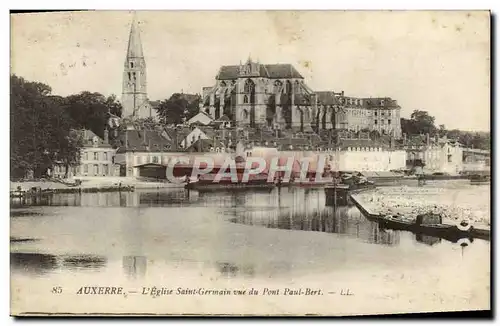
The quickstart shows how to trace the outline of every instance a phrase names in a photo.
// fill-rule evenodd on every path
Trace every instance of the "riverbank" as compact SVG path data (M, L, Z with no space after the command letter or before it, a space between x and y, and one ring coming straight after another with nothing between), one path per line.
M405 216L413 216L430 212L443 215L443 223L455 224L462 220L467 220L479 227L489 229L491 212L490 213L489 186L482 189L464 184L460 187L457 183L434 185L434 187L413 187L405 186L377 188L371 191L351 195L371 214L392 214L399 213Z
M83 192L96 191L117 191L120 189L127 189L131 188L138 189L151 189L174 188L180 188L184 187L185 183L175 183L159 181L146 181L131 177L95 177L97 178L80 179L82 184L76 185L68 185L75 182L75 180L71 180L64 183L46 179L27 181L10 182L10 192L16 191L19 186L22 191L30 191L33 187L43 191L66 192L79 192L80 190Z

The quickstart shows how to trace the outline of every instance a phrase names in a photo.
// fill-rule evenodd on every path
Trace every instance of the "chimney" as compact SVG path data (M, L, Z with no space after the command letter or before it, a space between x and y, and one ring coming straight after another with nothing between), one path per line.
M104 144L109 144L109 132L107 126L105 126L104 133Z

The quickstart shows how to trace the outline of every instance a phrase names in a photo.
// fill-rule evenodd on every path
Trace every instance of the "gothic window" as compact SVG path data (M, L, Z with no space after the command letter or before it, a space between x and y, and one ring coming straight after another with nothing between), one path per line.
M274 92L275 94L279 93L282 86L282 84L280 80L276 80L274 84Z
M130 68L134 68L134 63L132 62L130 62Z
M244 92L247 93L251 93L254 89L255 85L253 81L249 79L245 82L244 88Z
M131 74L132 73L128 72L128 76L129 82L131 79Z
M244 95L243 99L243 103L246 104L248 103L248 96L246 95Z
M243 118L244 120L248 119L248 114L247 110L243 110L242 113Z
M294 92L296 93L300 93L300 85L299 81L295 81L294 86Z
M133 80L135 81L137 79L136 76L136 72L131 73L133 74Z

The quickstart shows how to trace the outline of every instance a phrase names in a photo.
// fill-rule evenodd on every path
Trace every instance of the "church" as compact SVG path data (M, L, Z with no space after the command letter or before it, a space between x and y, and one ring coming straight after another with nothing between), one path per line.
M131 26L126 56L124 65L121 104L123 108L122 117L137 119L146 118L155 116L152 105L148 98L147 89L147 78L146 63L143 51L139 28L135 17Z
M322 91L314 91L308 86L300 72L291 64L263 64L248 57L247 62L236 65L225 65L219 68L214 85L202 88L202 100L200 111L215 120L228 120L233 127L248 129L289 130L293 132L320 133L325 130L340 129L355 131L374 131L397 138L401 138L400 113L401 107L391 97L365 98L345 97L344 92ZM147 90L147 78L146 63L138 24L135 17L131 26L124 65L121 103L123 107L123 118L142 119L156 116L154 109L155 103L149 100Z
M287 129L297 132L321 132L321 130L340 129L356 131L376 131L382 134L387 134L397 138L401 137L400 114L400 107L397 102L388 97L378 98L358 98L345 96L344 92L322 91L314 91L305 83L304 78L292 64L262 64L249 58L245 64L221 66L215 78L215 85L210 87L204 87L202 91L203 103L200 110L215 119L225 116L238 127L251 128Z
M217 120L225 115L239 127L260 128L267 127L275 129L293 129L297 131L311 131L311 126L316 120L318 111L316 95L304 82L304 77L290 64L262 64L249 58L245 64L224 66L219 69L214 86L203 88L203 105L202 110Z

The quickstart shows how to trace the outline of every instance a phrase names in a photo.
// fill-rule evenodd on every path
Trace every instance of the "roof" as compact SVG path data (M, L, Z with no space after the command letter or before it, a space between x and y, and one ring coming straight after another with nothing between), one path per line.
M295 96L294 101L295 105L308 105L311 103L310 98L311 97L305 94L295 94Z
M127 54L127 58L140 58L144 57L143 53L142 44L140 36L140 33L136 20L134 19L131 25L131 27L129 37Z
M379 107L381 106L394 108L392 107L399 107L396 100L394 100L389 97L384 97L382 98L363 98L363 106L368 107Z
M77 132L81 135L83 146L84 147L94 147L94 138L97 138L97 147L111 147L110 143L105 144L103 139L95 134L94 132L88 129L84 129Z
M253 77L265 77L273 79L284 78L296 78L303 79L303 76L290 64L260 64L259 74ZM229 80L236 79L240 77L239 71L240 67L239 65L229 65L227 66L221 66L217 75L215 79L222 80Z
M189 146L186 150L186 151L193 152L207 152L209 151L211 147L213 147L214 143L213 139L198 139ZM224 144L220 142L216 142L217 145L218 143L218 147L224 147Z
M150 106L153 108L158 107L161 102L160 100L156 100L154 101L149 101Z
M118 138L119 146L117 153L122 153L128 151L153 151L151 152L160 151L169 151L174 149L172 142L165 138L161 136L158 132L150 130L125 130L120 133Z
M334 92L332 91L318 91L320 92L316 92L319 104L328 105L336 105L340 104L338 100L338 97L336 97Z
M389 108L397 108L401 107L397 104L397 101L390 98L391 97L368 98L354 97L348 96L344 96L344 105L349 107L372 108L378 107ZM341 104L340 99L341 97L336 94L339 94L332 91L318 91L314 93L317 94L319 104L328 105L336 105Z

